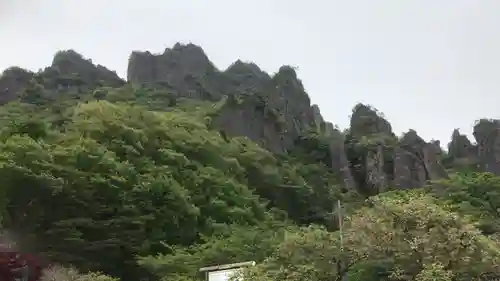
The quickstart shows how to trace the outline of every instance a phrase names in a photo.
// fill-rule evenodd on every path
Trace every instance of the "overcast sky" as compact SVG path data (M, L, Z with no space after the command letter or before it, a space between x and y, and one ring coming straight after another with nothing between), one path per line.
M283 64L295 66L313 102L319 105L325 118L343 128L347 127L352 107L358 102L371 104L386 115L398 135L412 127L426 140L439 139L446 145L454 128L460 128L463 133L470 134L475 120L483 117L500 119L500 0L286 0L99 0L1 0L0 5L0 70L15 65L34 70L47 66L57 50L72 48L94 61L118 72L120 76L126 77L127 58L132 50L148 50L157 53L179 41L200 45L218 68L224 69L235 60L253 61L266 71L273 73Z

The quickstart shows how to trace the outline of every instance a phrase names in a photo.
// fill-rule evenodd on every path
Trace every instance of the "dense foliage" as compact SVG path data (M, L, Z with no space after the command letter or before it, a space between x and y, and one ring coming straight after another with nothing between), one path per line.
M229 139L207 128L210 112L218 108L208 104L181 101L176 108L167 110L172 100L170 93L143 88L135 89L128 86L114 90L106 88L97 90L101 98L109 101L89 101L93 98L82 96L79 103L70 97L43 104L12 102L2 108L3 126L0 136L0 171L3 181L3 226L22 235L24 244L33 245L35 250L45 253L54 261L71 264L83 270L100 270L115 276L131 280L145 274L137 265L136 256L178 253L172 248L197 245L228 231L230 225L248 228L242 233L260 229L264 232L289 223L307 224L312 222L325 223L327 214L336 200L341 198L340 189L334 187L337 181L326 165L298 161L298 157L306 152L298 151L289 157L277 157L244 138ZM148 99L155 94L159 104L166 100L163 112L154 111L141 101L144 95ZM135 93L138 99L135 104L129 97ZM268 251L273 247L263 247Z
M47 89L33 81L21 98L0 108L0 177L2 181L0 208L3 227L17 234L22 246L44 254L54 263L76 266L82 272L103 272L110 276L94 273L79 275L71 271L77 280L199 280L198 269L204 266L252 260L259 264L244 272L246 280L263 281L273 280L308 281L339 280L345 275L360 281L393 280L475 280L500 273L500 245L497 240L500 202L500 178L489 174L462 172L420 190L388 192L369 197L342 189L339 179L331 169L327 142L317 131L296 140L297 148L286 155L274 155L243 137L230 138L211 128L211 117L225 100L216 103L200 102L178 99L166 88L124 86L120 88L101 87L89 92ZM362 156L382 143L386 153L390 153L396 137L364 138L351 132L346 149L359 184L365 179ZM335 214L337 201L342 200L345 217L341 233Z

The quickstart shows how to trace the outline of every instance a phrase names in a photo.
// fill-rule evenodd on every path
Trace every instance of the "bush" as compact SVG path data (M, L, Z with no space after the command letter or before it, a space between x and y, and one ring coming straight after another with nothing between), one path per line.
M73 268L68 268L60 266L53 266L44 270L40 281L117 281L118 279L103 274L98 272L91 272L83 274L79 272Z

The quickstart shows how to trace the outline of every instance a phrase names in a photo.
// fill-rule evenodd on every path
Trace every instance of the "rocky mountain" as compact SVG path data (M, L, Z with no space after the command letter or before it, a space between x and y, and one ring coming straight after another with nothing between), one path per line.
M72 50L58 52L53 59L52 65L37 73L14 67L5 70L0 77L0 102L5 103L27 95L26 93L56 89L62 96L71 90L75 94L102 87L119 87L129 85L167 89L175 99L188 99L215 102L224 100L223 106L212 116L212 125L227 136L245 136L274 153L287 153L293 150L297 140L302 136L317 133L329 143L331 168L340 175L349 188L356 187L370 194L377 193L391 187L402 189L420 187L430 181L448 177L444 167L460 165L468 167L476 166L500 175L500 165L497 160L497 136L500 128L498 120L480 120L474 129L477 145L472 145L468 138L457 131L453 132L448 154L444 156L438 144L424 141L415 131L410 130L401 138L396 137L388 120L375 109L367 105L359 104L354 107L349 128L343 133L323 119L318 105L312 105L306 90L292 67L283 66L273 75L267 74L256 65L238 60L223 71L218 70L210 60L201 47L191 44L184 45L179 43L159 54L135 51L130 54L126 82L119 78L116 73L100 65L95 65L89 60Z
M218 70L199 46L177 44L161 53L133 52L130 57L127 81L72 50L58 52L50 66L35 73L16 67L8 68L0 77L0 200L0 226L16 237L19 250L36 253L52 264L68 265L79 270L46 269L43 280L130 281L201 281L200 267L253 260L258 264L246 272L245 280L257 281L272 280L309 281L344 279L372 281L428 280L448 281L497 280L500 275L500 176L500 120L479 120L474 128L475 145L456 129L446 152L442 150L439 142L423 140L414 129L399 137L395 135L388 118L369 105L354 105L349 127L342 130L324 118L318 105L313 105L294 68L285 65L272 75L264 72L257 65L238 60L225 70Z
M82 93L90 89L103 86L118 87L127 83L119 77L115 72L109 70L103 66L93 64L91 60L85 58L73 50L59 51L54 57L50 66L36 73L16 67L12 67L4 71L0 77L0 103L3 104L21 97L27 92L34 91L38 91L40 95L42 88L51 91L52 96L56 90L61 93L71 91Z

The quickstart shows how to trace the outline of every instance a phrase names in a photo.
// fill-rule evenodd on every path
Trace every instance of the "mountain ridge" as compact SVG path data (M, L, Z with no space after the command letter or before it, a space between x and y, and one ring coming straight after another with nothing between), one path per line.
M130 63L130 82L73 51L59 51L50 66L36 73L13 67L0 76L0 167L1 188L0 213L3 228L17 235L23 249L42 254L53 263L71 266L90 273L60 280L156 281L161 280L190 281L203 280L198 269L204 266L255 260L258 264L246 273L251 281L278 280L341 280L347 273L350 280L379 281L424 280L467 281L500 274L499 214L500 202L499 152L500 120L479 119L473 131L478 143L473 144L457 130L453 132L448 152L442 150L439 142L425 140L413 129L398 137L387 118L370 105L358 104L353 107L348 128L342 131L324 119L320 108L312 103L293 66L282 66L273 76L263 72L254 64L237 61L224 71L217 70L198 46L179 44L159 55L136 52ZM346 219L337 216L340 206Z
M245 60L236 59L233 63L229 64L225 69L216 67L212 62L210 62L214 67L217 71L224 72L228 71L236 66L249 66L259 72L266 76L270 77L278 72L279 68L274 72L267 72L260 69L258 65L253 62ZM167 48L162 52L153 52L148 50L144 51L136 50L132 50L129 59L136 53L142 54L143 53L148 54L153 57L160 56L169 51L173 49L177 46L177 49L184 46L193 46L200 49L204 56L208 59L208 57L200 46L192 43L176 43L173 48ZM84 56L78 52L73 49L67 49L55 52L52 60L52 64L54 64L54 59L57 58L58 54L67 52L76 54L83 59L92 63L92 60ZM20 67L16 66L5 68L0 74L1 77L5 72L9 72L9 69L14 68L19 69L28 73L36 73L42 71L44 71L47 67L42 68L37 71L30 69ZM127 82L128 70L122 75L116 74L117 78ZM111 72L116 73L116 71L110 70L104 66L96 63L95 67L102 67ZM448 148L444 147L442 148L446 150ZM341 127L337 129L342 130ZM318 106L317 104L314 105ZM432 142L432 136L431 139Z
M392 131L391 125L380 112L370 106L358 104L354 107L349 127L343 132L330 122L324 120L319 106L311 103L310 98L294 68L286 65L279 68L277 72L271 75L263 71L255 64L237 60L222 71L216 68L201 47L191 43L187 44L176 43L172 48L167 48L161 53L154 54L149 51L132 51L129 57L126 82L114 72L101 65L97 65L73 50L57 51L50 66L37 73L14 67L5 70L0 77L0 102L5 103L18 98L21 92L37 91L37 85L44 88L62 90L76 87L80 93L101 87L121 87L127 85L139 85L143 87L161 87L170 91L173 99L185 98L193 100L216 102L226 97L230 97L216 115L212 116L214 126L229 136L245 136L274 153L285 153L293 149L297 139L314 131L329 139L332 168L340 173L349 187L371 185L378 190L387 185L422 187L426 181L446 177L440 156L444 154L439 142L426 142L412 129L398 138ZM482 165L486 170L500 173L500 167L495 166L496 160L488 158L484 152L492 149L484 147L492 144L483 138L496 130L493 121L492 126L485 126L489 133L475 133L482 141L479 149L467 140L460 142L470 146L467 161L462 153L455 157L457 142L452 139L449 146L454 148L444 159L445 164L466 162L470 165ZM355 147L365 147L361 155L354 155ZM361 170L355 167L359 161L364 162ZM451 137L465 138L454 132ZM384 154L393 160L382 159ZM358 177L357 185L352 178ZM351 151L350 156L345 147Z
M176 45L181 46L193 45L200 48L207 58L209 58L203 50L203 48L189 41L185 41L189 43L179 43L173 44L173 47L169 47L165 48L161 51L155 51L152 49L141 50L139 49L132 49L130 53L129 58L134 53L148 53L152 56L161 56L166 52L173 49ZM217 70L223 72L227 70L234 64L238 62L242 62L255 65L258 69L259 67L249 59L241 60L242 59L237 59L223 67L220 67L211 62ZM462 127L461 131L466 133L469 139L473 142L475 142L472 131L473 123L472 121L469 127L468 123L466 127ZM124 70L119 72L118 77L124 81L127 81L127 66L125 63L125 67L119 67ZM444 146L441 148L444 150L448 150L446 145L450 140L450 138L441 136L439 140ZM411 128L404 126L399 125L397 129L398 136L401 136L405 132ZM272 75L278 71L279 67L275 69L270 69L264 72L268 75ZM374 105L378 108L383 110L384 106L376 102L372 102L368 104ZM425 139L428 141L433 141L435 136L431 135L425 135ZM36 68L40 69L40 66L34 68L23 68L33 73L37 72ZM348 119L347 122L342 119L344 125L340 127L342 130L348 127ZM74 49L66 49L66 51L74 51ZM359 101L355 103L366 103L363 101ZM356 106L354 102L352 106ZM334 122L336 120L330 120ZM126 60L126 57L123 58ZM42 69L45 67L41 67ZM452 131L450 128L450 132Z

